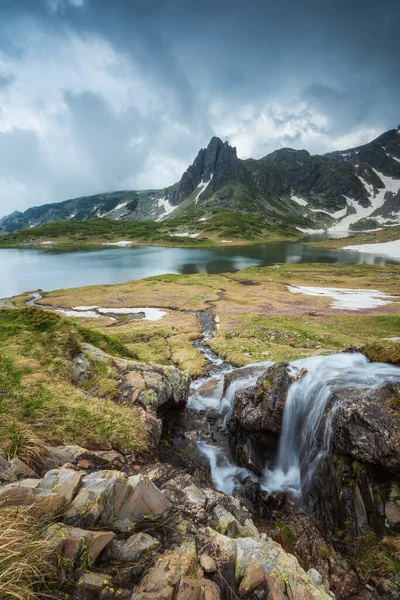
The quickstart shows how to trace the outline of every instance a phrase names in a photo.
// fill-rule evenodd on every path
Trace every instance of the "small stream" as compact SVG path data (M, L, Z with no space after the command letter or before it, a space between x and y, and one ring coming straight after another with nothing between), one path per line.
M333 421L338 405L328 406L333 392L358 389L375 389L390 383L400 384L400 368L384 363L371 363L362 353L343 353L324 356L316 356L295 361L290 364L290 371L295 380L290 386L284 410L282 427L275 464L266 466L261 478L249 470L235 464L230 452L227 425L232 409L236 392L254 385L261 373L274 363L269 362L257 363L237 369L219 357L207 346L207 342L212 336L214 326L211 309L198 314L204 337L195 344L209 362L208 373L203 377L192 382L187 408L191 411L196 411L200 414L197 444L199 451L209 462L213 487L229 495L242 487L247 479L260 484L261 489L270 492L287 492L294 499L300 501L310 490L316 470L329 452ZM296 380L296 375L302 373L301 377Z
M290 364L290 372L295 381L290 385L283 416L282 426L275 463L266 466L261 477L253 472L236 464L231 455L227 426L232 410L236 393L256 384L258 377L274 363L268 361L236 368L212 351L207 342L213 335L217 322L212 306L205 310L195 312L201 325L202 337L193 344L204 356L208 363L205 376L192 381L184 418L180 420L183 439L196 447L198 457L202 457L210 467L212 483L216 489L230 495L236 490L243 488L247 480L259 483L261 489L270 492L287 492L294 499L300 501L310 490L315 472L329 451L333 422L338 405L329 405L333 392L358 389L375 389L390 383L400 384L400 368L384 363L370 363L364 355L359 353L345 353L315 356L295 361ZM96 307L79 307L80 310L58 308L36 303L43 297L38 292L33 294L27 305L54 310L68 316L93 316L84 313L96 310L96 316L101 316ZM112 317L117 321L135 309L121 309ZM174 418L170 418L174 427Z

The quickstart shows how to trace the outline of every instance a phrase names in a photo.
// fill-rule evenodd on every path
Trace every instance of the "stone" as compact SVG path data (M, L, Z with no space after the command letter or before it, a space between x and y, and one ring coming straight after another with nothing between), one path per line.
M16 479L33 478L37 477L37 475L33 469L27 465L21 460L18 458L14 458L9 461L9 468L11 472Z
M207 380L201 385L196 389L196 393L201 396L206 397L213 397L218 389L218 387L221 383L221 379L217 377L214 377Z
M321 586L323 581L322 575L315 569L314 568L310 568L307 572L307 574L310 579L312 584L317 587Z
M236 519L227 509L220 505L217 505L213 511L213 516L216 522L215 528L221 533L230 537L237 537L238 534L240 534L240 525Z
M97 573L85 572L81 578L79 583L79 587L91 592L98 592L108 585L110 580L108 574Z
M155 550L160 546L160 542L155 538L143 532L131 536L125 541L114 541L110 548L108 555L113 559L132 562L136 562L140 560L142 556L148 552Z
M42 457L41 455L40 465L43 471L46 471L60 467L68 463L74 464L78 460L80 456L87 452L85 448L75 445L65 445L61 446L48 448L47 452Z
M168 586L156 592L141 592L137 593L135 591L129 600L172 600L173 595L174 591L174 587Z
M39 493L52 493L56 492L65 498L66 503L70 503L73 499L82 479L82 474L74 470L66 468L62 468L60 469L55 469L47 472L37 489Z
M206 503L207 501L207 497L202 490L193 484L184 488L183 491L186 497L186 501L189 505L193 505L197 509L205 508Z
M203 580L203 600L222 600L222 594L220 589L218 585L214 582L210 580Z
M47 514L52 515L58 513L61 509L65 507L65 499L62 495L55 493L48 493L44 491L40 492L38 489L31 486L16 486L9 484L0 489L0 498L3 506L20 506L29 507L28 512L34 514Z
M394 501L390 501L385 504L385 509L386 523L389 529L394 530L392 531L400 532L400 507Z
M207 535L209 539L216 554L215 558L218 565L220 560L235 565L236 561L237 553L237 548L236 541L218 532L210 527L207 527Z
M261 566L255 563L251 563L246 569L245 573L241 581L239 586L238 591L240 597L245 597L253 592L257 588L261 586L265 581L265 575Z
M56 552L74 561L81 557L87 563L94 563L101 553L115 537L115 533L111 531L90 531L66 525L61 523L49 527L46 536L46 540L49 541Z
M97 525L108 526L114 521L114 511L115 495L117 483L124 485L124 491L126 488L126 480L124 475L117 471L105 470L89 474L83 477L80 490L67 511L64 518L66 523L86 528L90 528Z
M332 596L321 586L315 586L306 572L302 569L294 556L285 552L281 546L272 540L258 541L251 538L240 538L236 540L237 552L237 557L235 571L235 576L237 583L241 583L246 574L249 567L253 564L258 565L263 571L268 592L268 598L279 600L328 600ZM253 573L256 582L256 569Z
M200 600L201 593L202 589L201 581L193 579L186 577L182 577L180 581L178 590L175 599L178 600Z
M215 561L214 558L210 557L209 555L203 554L200 557L200 565L204 572L208 574L213 573L217 570L217 566Z
M24 487L32 489L36 489L40 484L42 480L43 479L33 478L29 478L21 480L10 483L5 486L4 485L4 489L10 489Z
M172 586L176 587L182 577L189 577L196 573L197 561L196 545L194 540L186 540L179 546L163 555L149 571L142 582L139 591L150 592L158 592L166 587Z
M133 523L141 520L145 517L156 517L161 515L172 507L172 503L164 495L147 477L140 475L131 477L127 481L128 492L122 504L116 504L114 526L123 531L129 531Z

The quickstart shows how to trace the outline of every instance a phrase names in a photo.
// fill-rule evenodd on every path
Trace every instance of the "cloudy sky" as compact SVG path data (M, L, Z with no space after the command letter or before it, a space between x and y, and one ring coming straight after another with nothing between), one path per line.
M183 0L0 0L0 215L36 205L104 191L163 187L176 181L213 134L219 136L237 147L239 157L260 157L279 147L305 148L316 153L359 145L400 124L400 0Z

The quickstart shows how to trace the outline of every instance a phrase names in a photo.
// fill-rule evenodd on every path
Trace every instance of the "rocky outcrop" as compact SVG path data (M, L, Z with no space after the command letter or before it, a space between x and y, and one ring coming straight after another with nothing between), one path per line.
M37 506L40 498L53 496L62 501L63 511L54 513L55 522L46 530L45 539L55 565L62 566L63 577L58 591L72 599L83 600L103 599L152 600L163 598L171 600L219 600L232 597L277 600L328 600L334 597L322 583L322 578L316 570L306 573L294 556L289 554L277 543L258 531L248 512L237 499L208 488L201 488L193 477L170 465L150 465L140 473L128 476L120 471L95 471L89 474L83 470L63 467L46 473L44 477L24 486L28 479L3 486L0 492L0 501L7 499L8 506L20 506L20 499L9 493L23 490L32 506Z
M268 368L264 368L255 385L236 393L231 416L229 421L230 443L236 462L261 474L267 462L272 462L282 424L282 418L288 390L290 384L293 380L288 371L286 363L279 363ZM230 380L234 382L234 375L230 375Z

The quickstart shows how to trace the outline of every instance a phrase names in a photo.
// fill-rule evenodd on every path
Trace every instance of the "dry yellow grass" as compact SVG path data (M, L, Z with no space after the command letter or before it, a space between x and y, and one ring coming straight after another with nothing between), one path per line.
M5 600L35 600L46 597L51 597L50 588L52 583L56 578L55 570L50 559L52 548L43 538L43 532L46 522L46 517L42 514L31 515L26 509L5 507L0 505L0 599Z

